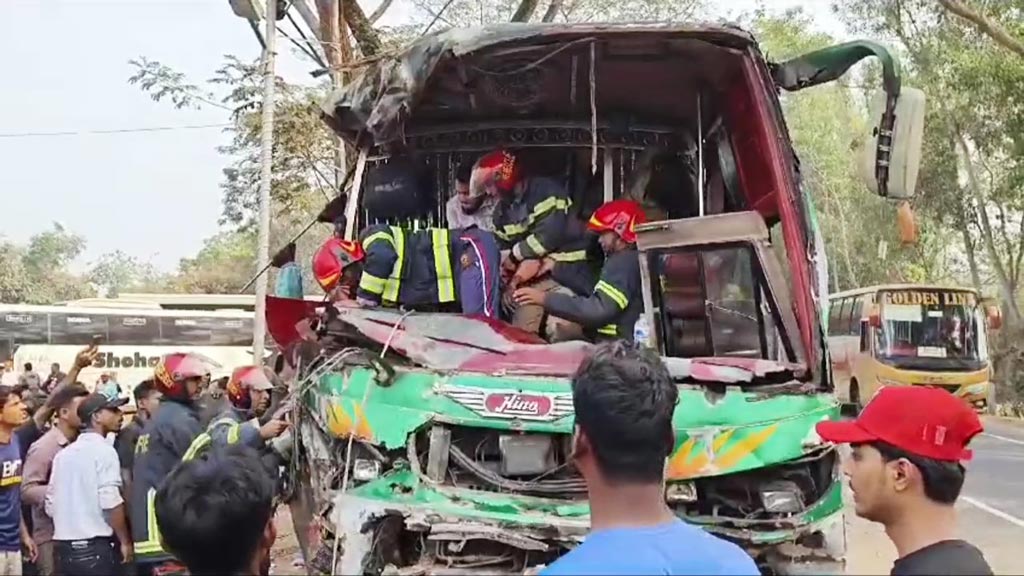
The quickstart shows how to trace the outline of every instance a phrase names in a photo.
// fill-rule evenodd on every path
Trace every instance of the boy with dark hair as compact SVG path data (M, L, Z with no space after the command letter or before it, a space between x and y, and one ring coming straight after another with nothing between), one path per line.
M274 476L261 464L259 455L254 449L241 445L226 447L216 446L179 465L169 474L155 496L156 517L166 548L185 564L192 575L268 575L270 566L270 551L276 538L276 529L273 522L275 485Z
M972 452L966 448L970 440L983 430L977 415L964 401L943 390L918 386L900 386L881 388L855 421L817 423L817 433L829 442L851 444L851 455L844 463L844 473L849 480L857 515L882 524L897 550L898 557L891 571L893 575L947 574L952 575L984 575L992 573L981 552L969 543L955 538L955 502L965 481L965 470L961 463L971 458Z
M36 549L23 516L21 502L22 460L22 443L34 434L33 427L23 425L29 420L27 408L21 398L22 388L16 387L0 386L0 574L16 576L22 574L22 550L24 546L27 551L29 560L34 562L36 558Z
M39 551L37 566L39 573L45 576L55 574L53 546L53 523L44 506L46 490L50 479L53 462L58 453L77 438L82 424L77 413L78 406L89 393L85 387L77 384L69 384L56 391L49 400L49 405L56 409L56 422L42 437L29 448L24 466L24 476L21 490L23 502L31 508L32 537Z
M55 456L52 477L47 487L45 507L54 522L54 555L58 573L86 576L107 576L121 573L121 564L131 562L133 550L121 488L122 484L117 454L113 447L106 439L108 435L120 429L123 418L120 408L127 402L126 398L111 397L101 393L93 393L80 402L77 410L83 429L76 441Z
M573 443L573 461L586 481L591 512L591 533L582 544L542 571L542 575L639 574L716 574L759 575L755 563L742 549L678 519L665 502L664 466L675 444L672 420L679 390L655 351L622 341L599 345L581 364L572 381L575 428Z

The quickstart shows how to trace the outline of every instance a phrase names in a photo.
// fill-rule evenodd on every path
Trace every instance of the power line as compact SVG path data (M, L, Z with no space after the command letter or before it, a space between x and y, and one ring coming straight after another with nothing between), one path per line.
M0 138L56 137L61 136L112 134L154 132L218 128L222 128L234 125L230 123L220 123L218 124L184 125L176 126L148 127L117 129L43 132L0 133Z

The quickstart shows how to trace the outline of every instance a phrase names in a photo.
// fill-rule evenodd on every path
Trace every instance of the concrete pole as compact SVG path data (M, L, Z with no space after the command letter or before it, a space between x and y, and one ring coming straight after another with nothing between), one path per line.
M271 200L273 135L275 90L276 4L276 0L267 0L266 5L265 21L266 23L264 63L264 85L262 102L261 141L261 177L259 193L259 207L257 261L257 270L263 270L269 262L269 247ZM264 355L266 328L266 300L269 278L265 273L257 280L255 294L255 312L253 345L254 363L262 364Z

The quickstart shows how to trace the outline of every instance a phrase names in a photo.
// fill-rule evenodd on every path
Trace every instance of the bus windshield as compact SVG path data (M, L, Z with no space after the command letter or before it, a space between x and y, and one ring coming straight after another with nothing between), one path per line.
M927 289L915 290L882 291L879 295L881 326L877 329L878 347L878 358L884 362L903 368L936 368L973 370L981 368L984 357L983 326L980 322L975 293L964 291Z

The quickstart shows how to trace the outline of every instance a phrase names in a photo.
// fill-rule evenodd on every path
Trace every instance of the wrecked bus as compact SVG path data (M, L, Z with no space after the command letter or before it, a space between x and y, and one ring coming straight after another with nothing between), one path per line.
M767 573L842 573L846 546L837 451L815 435L814 423L840 415L830 374L824 324L824 252L777 95L833 80L866 56L877 55L883 64L885 90L871 111L875 132L865 139L866 181L879 195L904 199L914 190L924 95L899 86L898 67L883 47L864 42L846 44L781 63L768 63L750 34L729 25L515 25L440 32L418 40L401 52L371 61L324 105L324 120L358 152L345 208L349 239L363 226L386 218L362 202L366 179L395 157L415 158L437 196L415 217L391 223L409 226L442 226L455 165L500 146L513 148L533 172L563 181L582 219L604 200L625 196L641 200L653 217L638 233L649 343L659 350L681 390L675 416L676 446L667 464L665 499L679 517L741 545ZM292 347L297 424L289 477L292 515L308 572L349 574L534 573L580 542L589 530L586 486L569 459L574 416L569 380L591 343L548 343L499 321L426 311L329 308L314 325L317 340ZM296 338L295 318L312 306L270 297L267 318L274 338L284 345Z

